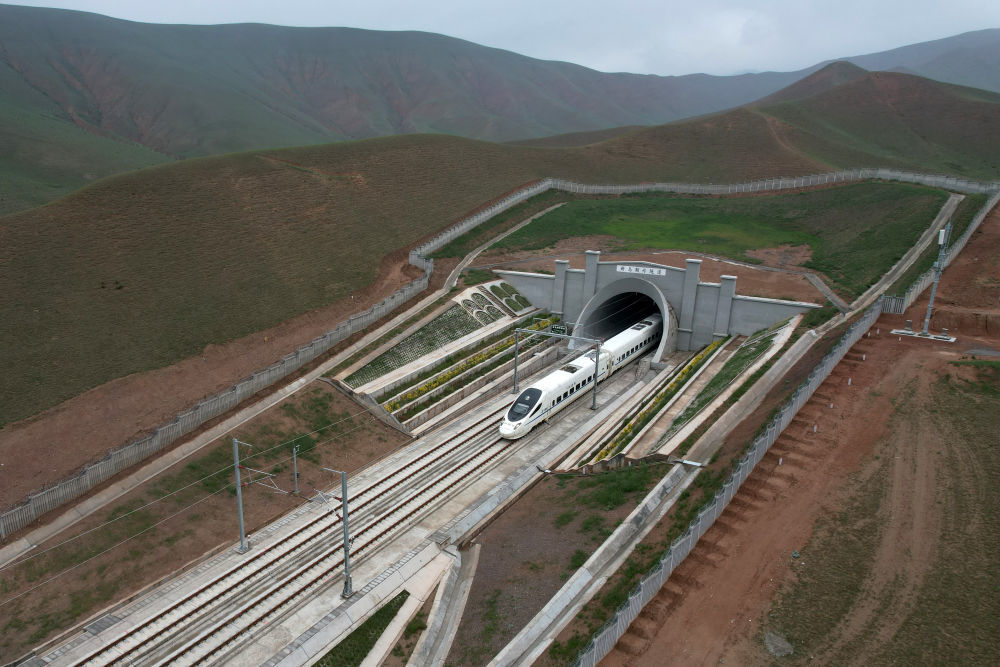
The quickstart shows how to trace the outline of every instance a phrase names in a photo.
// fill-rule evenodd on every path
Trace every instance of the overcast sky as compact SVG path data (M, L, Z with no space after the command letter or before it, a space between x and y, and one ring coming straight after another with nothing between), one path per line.
M36 0L25 2L6 3L76 9L142 22L207 24L253 22L295 26L341 26L385 30L419 30L440 33L542 59L568 61L603 71L675 75L699 72L726 74L766 70L793 71L833 58L860 55L980 29L1000 27L1000 0L759 0L753 1L731 0L620 0L616 2L585 0L507 0L487 3L470 0L358 0L210 0Z

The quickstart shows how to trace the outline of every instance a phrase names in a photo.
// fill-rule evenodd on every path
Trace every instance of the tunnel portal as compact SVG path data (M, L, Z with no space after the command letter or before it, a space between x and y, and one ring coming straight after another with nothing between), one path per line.
M606 339L647 314L658 311L664 318L664 337L653 359L658 361L676 349L694 350L729 335L749 335L782 320L818 307L817 304L736 294L736 275L722 275L718 282L704 282L700 280L701 259L686 258L684 268L643 261L624 260L601 263L599 251L587 251L585 270L570 268L570 260L556 259L554 274L539 274L497 269L497 274L512 284L536 306L561 316L574 332L582 336Z
M664 355L675 351L677 344L677 319L672 307L657 287L649 282L632 277L627 277L616 281L599 290L584 306L573 328L574 333L585 337L606 340L651 314L660 313L663 321L663 333L652 360L658 363Z
M580 324L576 331L582 336L604 340L608 339L647 316L661 311L656 303L648 296L635 292L618 293L595 307Z

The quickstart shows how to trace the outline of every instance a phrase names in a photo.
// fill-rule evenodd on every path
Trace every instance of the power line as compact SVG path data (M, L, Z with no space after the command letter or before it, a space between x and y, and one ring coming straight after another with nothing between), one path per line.
M228 484L170 515L130 536L110 546L99 553L56 574L42 582L0 603L0 608L13 601L20 598L29 593L74 570L147 532L152 529L187 511L222 492L233 487L233 482ZM16 565L22 564L34 558L107 525L128 515L124 515L112 521L97 527L39 553L34 555L30 558L9 564L0 570ZM328 443L362 428L360 425L349 430L316 443L308 449L299 451L308 451L316 448L320 445ZM290 460L290 456L275 463L280 463ZM318 429L310 433L315 433L322 429ZM223 471L233 468L228 466ZM128 513L135 513L139 508ZM272 448L264 451L270 451L275 448Z
M65 540L42 551L34 553L24 558L10 562L0 567L0 572L12 567L25 563L58 548L134 514L202 482L233 469L233 465L229 465L136 508ZM354 414L310 432L298 435L294 438L249 456L243 460L248 460L257 456L292 443L301 438L312 435L365 413L365 409ZM349 433L356 429L344 433Z
M86 559L54 575L48 579L0 603L0 608L45 585L67 573L72 571L145 533L225 490L233 485L228 483L227 485L184 508L129 537Z

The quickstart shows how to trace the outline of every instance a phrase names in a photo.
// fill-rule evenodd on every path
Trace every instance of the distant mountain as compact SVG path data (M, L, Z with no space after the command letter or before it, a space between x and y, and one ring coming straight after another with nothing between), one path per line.
M673 77L603 73L568 63L543 61L439 35L419 32L383 32L341 28L292 28L262 25L187 26L139 24L81 12L0 5L0 176L10 176L0 196L0 214L44 203L97 177L175 158L413 133L443 133L492 140L511 140L628 125L650 125L733 107L772 92L801 77L798 73L775 73L728 77L696 75Z
M914 74L944 82L1000 92L1000 28L970 32L942 39L910 45L883 52L853 57L843 59L868 70L895 71Z
M700 74L677 77L602 73L569 63L542 61L436 34L416 32L384 32L342 28L291 28L256 24L200 26L138 24L79 12L0 5L1 80L16 79L18 90L4 86L4 97L56 112L95 134L136 142L169 155L185 156L408 133L439 132L492 140L508 140L631 124L656 124L736 106L780 88L802 76L794 73L717 77Z
M1000 94L895 72L867 72L850 63L836 62L755 103L724 112L653 127L619 127L598 132L569 134L516 143L527 146L551 148L583 148L579 155L600 156L610 173L616 159L669 160L669 178L690 181L741 180L778 172L785 175L818 170L877 165L923 171L951 173L985 181L1000 181Z
M546 148L569 148L586 146L608 140L626 134L646 129L646 126L622 126L591 131L561 134L544 137L507 142L512 145Z
M46 202L105 175L180 158L277 147L317 144L397 134L442 133L495 141L529 140L532 145L553 145L538 138L576 132L575 145L588 140L585 134L624 126L655 125L733 108L768 96L820 68L721 77L698 74L674 77L599 72L564 62L543 61L431 33L370 31L344 28L292 28L254 24L201 26L139 24L81 12L0 5L0 179L0 215ZM984 31L887 52L881 69L908 68L992 82L1000 75L994 66L999 31ZM870 69L880 53L850 60Z
M837 167L871 164L950 173L991 181L1000 179L1000 93L942 83L913 75L890 72L871 72L830 87L819 86L825 69L753 106L754 110L771 118L775 131L783 142L794 146L805 155ZM815 87L819 92L803 98L793 98L795 91Z

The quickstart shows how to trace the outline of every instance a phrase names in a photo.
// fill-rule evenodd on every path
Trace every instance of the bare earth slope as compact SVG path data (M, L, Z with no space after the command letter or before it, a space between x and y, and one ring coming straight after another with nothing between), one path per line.
M985 660L996 652L996 616L990 588L997 585L987 562L997 543L991 517L997 508L987 473L997 466L987 434L997 427L995 397L1000 394L995 375L983 383L972 368L949 365L972 349L1000 349L1000 336L965 330L953 345L893 337L887 332L904 318L884 316L877 325L882 334L862 339L806 405L718 520L602 665L728 664L771 664L763 643L765 631L777 632L792 642L794 662L857 664ZM969 280L993 281L999 278L996 267L981 258L997 255L1000 215L995 211L945 275L939 292L944 302L961 301ZM917 320L927 305L916 304L905 317Z

